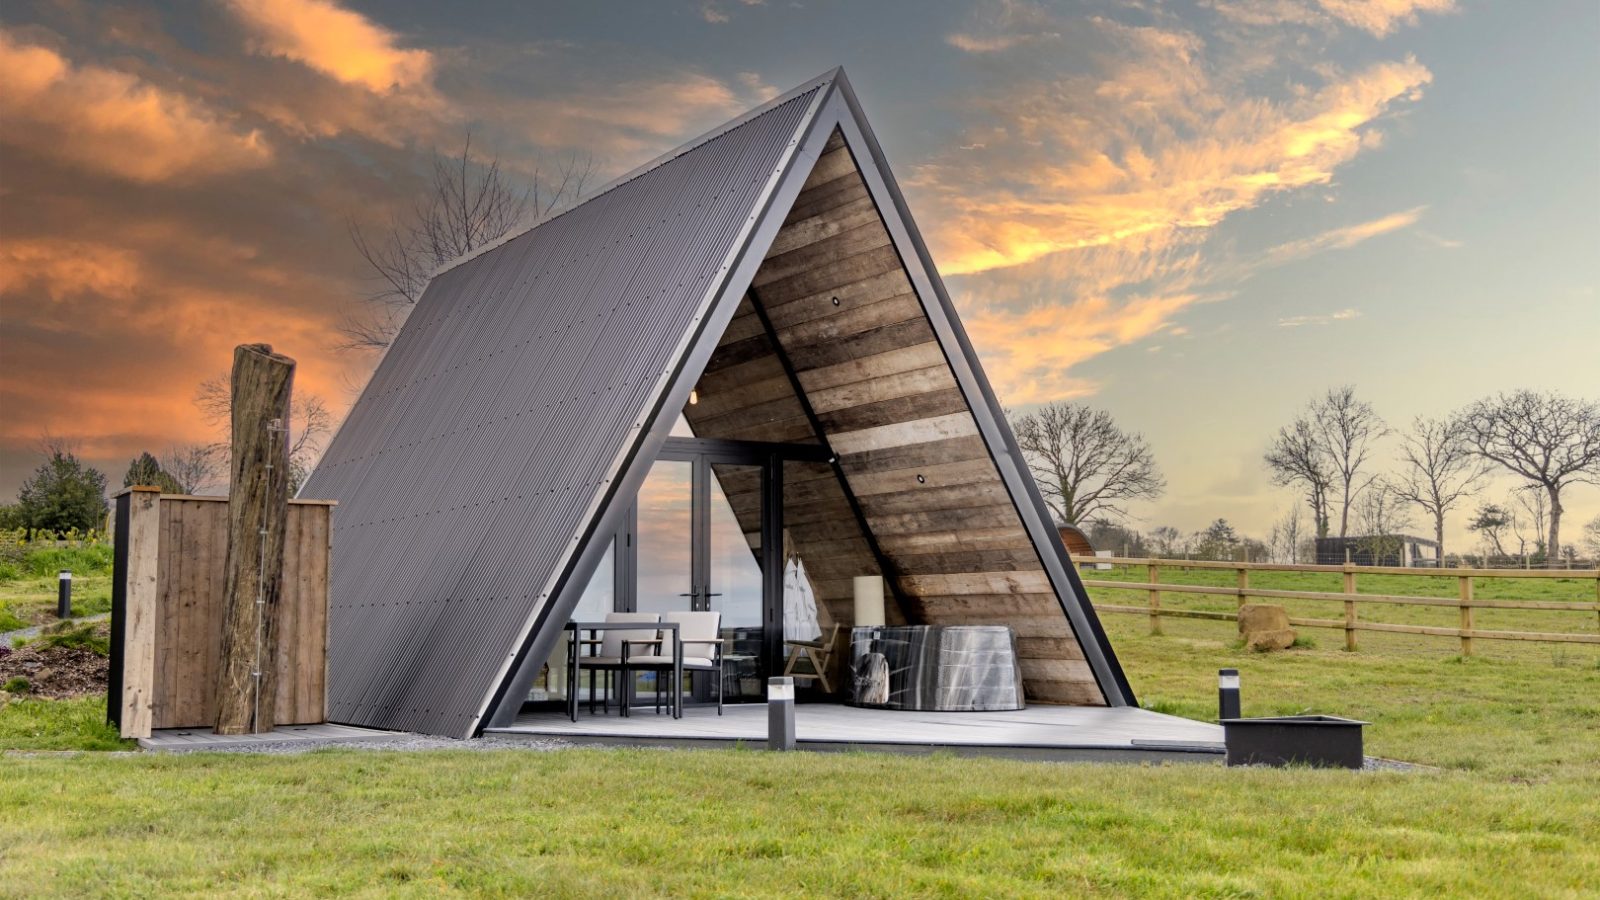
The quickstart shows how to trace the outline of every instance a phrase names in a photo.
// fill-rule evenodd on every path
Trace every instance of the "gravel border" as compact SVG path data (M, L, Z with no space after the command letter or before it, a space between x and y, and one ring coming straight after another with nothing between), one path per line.
M0 646L10 648L17 638L32 639L42 634L45 629L57 626L64 621L76 625L98 622L110 618L110 613L103 613L90 616L55 621L8 632L0 633Z
M385 739L332 739L250 743L189 749L173 748L142 752L149 755L208 753L291 755L326 749L348 749L368 751L389 751L406 752L444 750L490 751L499 750L522 750L545 752L573 748L573 744L558 740L534 740L487 737L463 740L412 734Z

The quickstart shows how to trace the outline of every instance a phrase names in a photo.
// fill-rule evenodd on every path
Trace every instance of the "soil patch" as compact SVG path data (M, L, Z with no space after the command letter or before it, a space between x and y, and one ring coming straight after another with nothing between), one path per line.
M86 646L52 646L43 640L20 648L0 647L0 690L24 696L54 699L61 699L93 694L104 694L107 689L109 658ZM18 679L26 681L25 689Z

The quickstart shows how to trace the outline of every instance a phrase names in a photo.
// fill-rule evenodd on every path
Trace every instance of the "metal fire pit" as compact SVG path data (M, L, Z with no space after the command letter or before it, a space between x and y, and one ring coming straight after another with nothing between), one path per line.
M1363 728L1368 722L1327 715L1301 715L1295 716L1252 718L1232 718L1220 720L1225 732L1226 762L1228 766L1256 765L1281 766L1296 764L1323 767L1362 768L1364 763Z

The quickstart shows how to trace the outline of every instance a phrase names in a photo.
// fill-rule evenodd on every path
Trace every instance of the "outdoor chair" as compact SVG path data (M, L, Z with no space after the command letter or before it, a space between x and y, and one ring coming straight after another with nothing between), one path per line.
M836 647L841 626L835 623L831 628L817 639L808 641L788 640L784 641L787 657L783 674L799 681L818 681L824 693L832 694L833 690L828 674L828 668ZM809 667L809 671L795 668L803 663Z
M720 611L672 611L665 614L664 621L678 623L682 657L682 668L684 672L703 671L716 673L717 714L723 715L724 660L723 647L726 641L720 637ZM659 712L663 672L671 673L674 663L672 653L658 653L636 656L626 655L623 664L624 679L634 670L649 670L657 673L657 711ZM674 714L681 712L681 685L673 685L668 700Z
M585 648L599 648L596 655L582 657L582 668L590 672L589 691L589 707L592 715L595 707L595 684L594 677L597 672L605 672L607 676L607 688L602 701L605 711L609 714L612 676L622 671L626 647L640 643L652 644L659 650L661 641L659 629L651 627L636 629L604 629L599 639L579 639L579 653ZM608 623L638 623L654 626L662 620L658 613L622 612L608 612L603 620ZM626 684L619 679L617 687L621 690L619 706L626 711ZM574 683L570 688L576 692L580 687Z

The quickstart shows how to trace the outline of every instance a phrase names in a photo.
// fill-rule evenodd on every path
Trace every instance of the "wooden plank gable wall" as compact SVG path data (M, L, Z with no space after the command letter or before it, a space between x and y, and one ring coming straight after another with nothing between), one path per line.
M1006 624L1016 630L1027 696L1032 701L1101 706L1105 701L954 376L853 157L836 131L819 159L710 362L685 413L697 437L814 443L816 433L784 365L785 357L845 474L845 479L891 571L905 608L891 611L891 619L926 624ZM826 466L785 465L787 537L805 561L827 613L838 622L851 622L850 577L879 570L841 485ZM723 485L747 533L756 540L759 484L735 480Z

